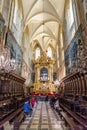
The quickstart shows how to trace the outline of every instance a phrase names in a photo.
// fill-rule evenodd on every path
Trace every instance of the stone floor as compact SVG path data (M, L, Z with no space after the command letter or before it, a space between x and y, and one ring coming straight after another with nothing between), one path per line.
M65 128L63 126L63 122L60 118L59 115L52 110L49 104L49 102L47 102L41 101L43 102L38 102L38 104L36 108L36 109L33 110L32 118L28 117L30 116L26 117L25 121L21 124L20 129L21 130L65 130Z

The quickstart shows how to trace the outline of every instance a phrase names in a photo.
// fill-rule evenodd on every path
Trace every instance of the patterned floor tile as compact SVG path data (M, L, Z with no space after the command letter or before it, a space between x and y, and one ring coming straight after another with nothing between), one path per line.
M37 128L33 129L31 128L28 130L39 130Z
M50 130L47 128L43 128L40 130Z
M39 122L38 121L34 121L30 124L39 124Z
M41 125L41 130L43 128L48 129L50 127L47 125Z
M31 124L30 129L38 129L38 125L32 125Z
M62 130L64 129L60 126L62 126L61 122L57 121L57 118L56 118L54 113L49 104L49 103L42 102L38 102L38 105L36 110L34 110L33 118L32 119L28 125L27 129L25 130Z
M52 125L52 128L55 129L60 129L61 130L62 129L61 125Z
M27 126L28 125L21 125L20 128L20 130L26 130Z

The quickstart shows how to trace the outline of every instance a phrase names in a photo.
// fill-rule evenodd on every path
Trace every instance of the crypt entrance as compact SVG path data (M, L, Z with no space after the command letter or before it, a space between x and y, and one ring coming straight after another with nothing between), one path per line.
M35 74L35 80L34 87L33 91L36 93L46 94L50 93L54 93L56 91L55 88L54 84L53 83L53 67L55 63L54 59L53 59L45 54L46 53L42 53L40 57L38 57L35 61L34 59Z

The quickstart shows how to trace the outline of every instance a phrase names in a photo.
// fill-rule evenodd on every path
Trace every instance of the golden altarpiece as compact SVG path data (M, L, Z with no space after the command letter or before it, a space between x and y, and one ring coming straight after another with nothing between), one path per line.
M45 53L42 53L40 57L38 59L34 60L35 74L35 78L34 87L33 91L36 93L44 93L42 94L52 93L56 91L55 87L53 83L53 67L55 63L55 62L52 58L48 57Z

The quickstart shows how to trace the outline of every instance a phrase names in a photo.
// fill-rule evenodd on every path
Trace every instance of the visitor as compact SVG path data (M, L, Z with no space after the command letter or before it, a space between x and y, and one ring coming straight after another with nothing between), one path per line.
M30 99L30 103L32 107L33 108L35 104L35 98L34 97Z
M50 103L51 107L54 107L55 100L55 96L54 96L50 99Z
M36 108L37 107L37 103L35 99L35 102L33 108Z
M58 111L60 109L59 104L59 99L57 98L56 97L54 105L54 109Z
M32 108L27 100L24 104L24 111L25 115L30 115L31 118L32 112Z
M48 101L48 97L49 98L47 94L45 100L46 101Z

